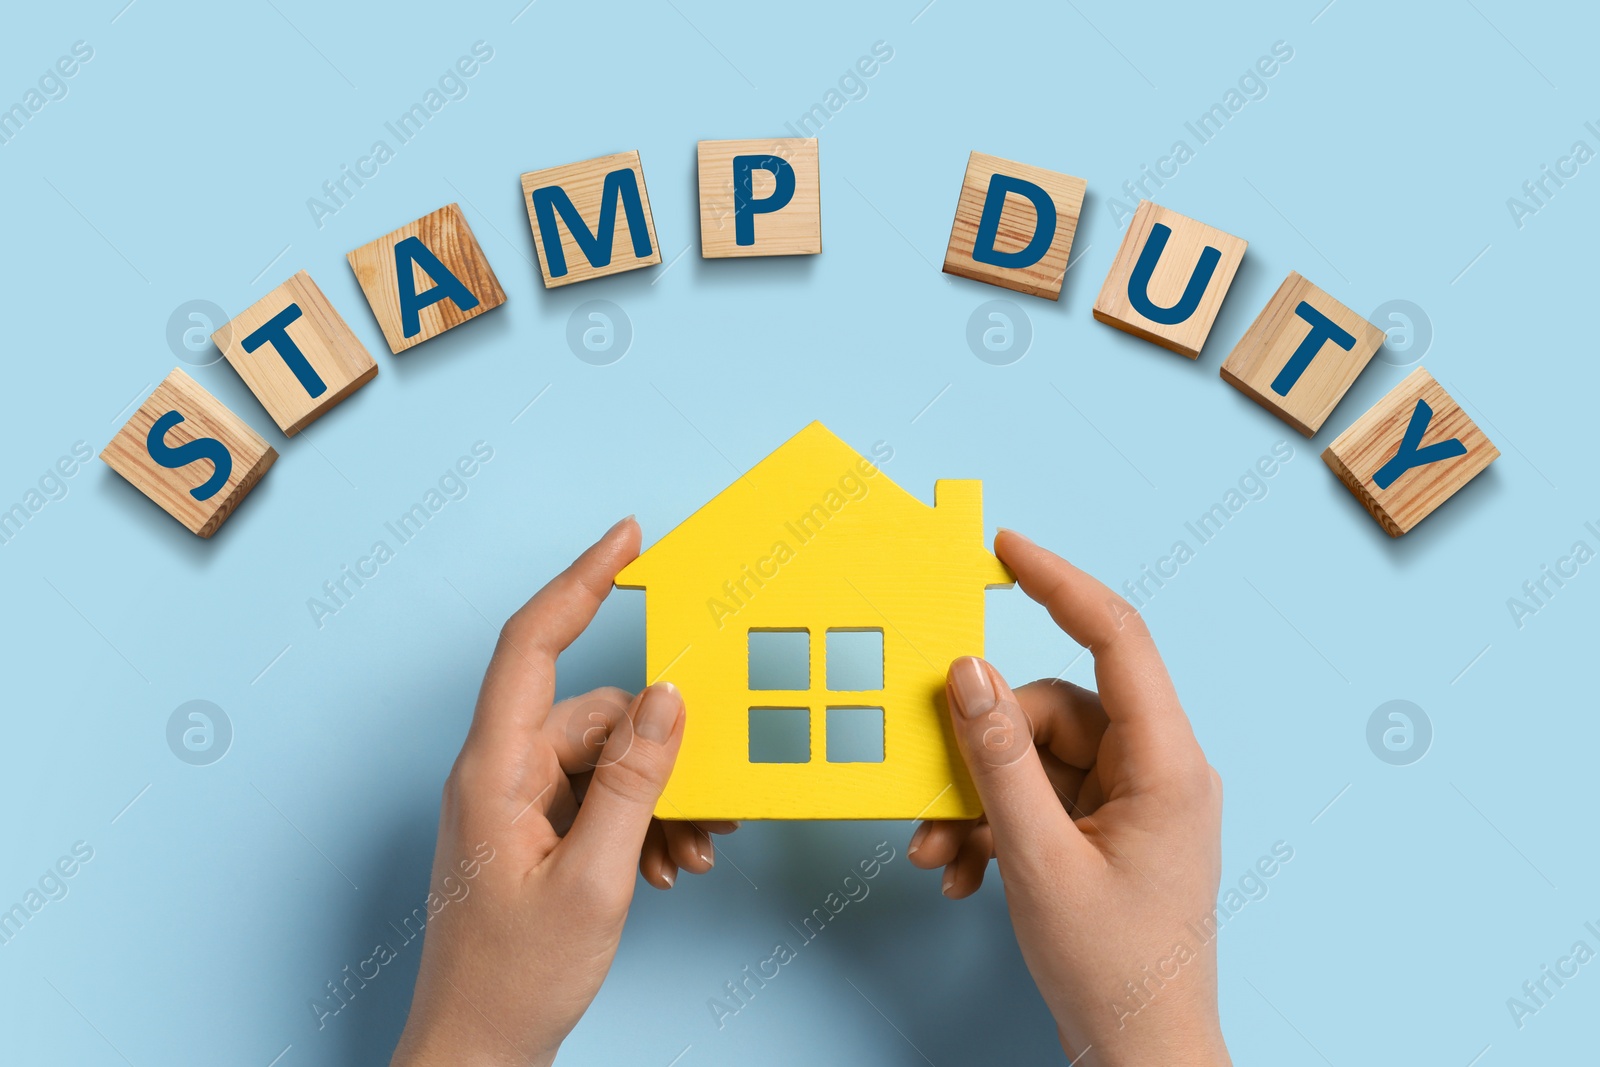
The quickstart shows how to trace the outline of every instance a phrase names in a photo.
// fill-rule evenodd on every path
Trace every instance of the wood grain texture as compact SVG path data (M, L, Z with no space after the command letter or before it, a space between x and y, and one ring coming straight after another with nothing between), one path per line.
M943 265L946 273L1053 300L1059 299L1087 187L1084 179L974 151L969 156ZM997 174L1023 179L1041 187L1050 196L1057 214L1056 230L1048 251L1038 261L1027 267L1008 268L977 261L972 254L991 180ZM1019 252L1031 242L1037 226L1037 209L1026 197L1007 195L993 249L1002 253Z
M1500 456L1497 448L1426 369L1418 368L1344 431L1325 450L1321 457L1391 537L1398 537L1413 528ZM1396 454L1420 398L1432 409L1432 417L1419 445L1423 448L1455 437L1466 449L1465 454L1409 469L1384 490L1375 483L1373 475Z
M1246 250L1248 242L1146 200L1139 203L1093 309L1093 318L1190 358L1198 358ZM1183 321L1170 325L1153 321L1134 309L1128 295L1129 282L1154 225L1167 225L1172 232L1146 290L1152 303L1163 308L1175 306L1186 288L1204 248L1215 247L1222 255L1194 313Z
M821 252L820 182L818 141L812 137L730 140L701 140L697 146L700 223L703 258L721 258L816 254ZM754 215L754 244L740 246L736 242L732 159L739 155L772 155L786 160L796 178L792 198L781 209ZM752 199L757 201L770 197L775 187L775 177L769 170L752 170Z
M210 538L277 458L277 453L243 421L183 371L175 367L99 454L102 460L191 531L203 538ZM202 438L214 438L226 446L232 458L232 470L223 485L205 501L194 500L191 490L204 484L214 473L214 464L205 458L172 470L160 465L151 457L146 440L155 422L170 411L177 411L184 420L166 431L163 441L172 449Z
M211 338L287 437L294 435L377 375L378 369L374 360L306 271L300 271L214 333ZM302 314L286 327L287 334L326 388L321 395L313 398L275 347L268 342L247 353L243 340L293 304Z
M347 259L393 354L398 354L505 303L506 296L458 205L451 203L347 254ZM479 300L476 306L465 311L447 298L423 308L419 314L420 331L409 339L403 335L394 250L398 242L414 236ZM415 292L422 296L434 286L434 281L413 263Z
M818 423L813 422L654 544L617 576L618 588L646 588L646 677L676 683L691 710L674 770L655 812L664 819L972 818L983 809L954 741L944 698L946 668L958 656L983 654L985 589L1011 584L1012 576L985 547L980 482L938 481L932 508L894 484L881 470ZM752 630L809 630L811 651L809 689L751 690L747 641ZM826 632L830 629L876 629L883 634L882 689L868 692L827 691ZM810 761L802 763L751 763L748 715L756 707L806 708L810 717ZM830 705L883 708L883 762L829 762L826 757L825 712Z
M1383 343L1386 334L1296 272L1290 273L1220 367L1220 376L1307 437L1316 433ZM1286 394L1281 397L1273 388L1273 382L1314 327L1296 312L1303 301L1355 339L1349 351L1331 342L1325 342Z
M533 233L535 248L545 288L553 288L649 266L662 262L639 152L628 151L522 174L523 201ZM554 234L543 234L532 200L534 190L559 186L594 234L601 215L605 177L611 172L625 168L634 171L651 251L647 257L635 258L627 213L617 204L610 262L602 267L593 266L558 215ZM546 252L546 240L557 241L564 254L568 272L553 278Z

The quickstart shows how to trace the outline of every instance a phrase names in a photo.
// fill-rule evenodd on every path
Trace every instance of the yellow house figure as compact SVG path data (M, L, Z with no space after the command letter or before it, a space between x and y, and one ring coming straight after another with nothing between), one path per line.
M923 504L819 423L813 422L651 547L618 575L617 587L646 589L647 676L677 684L688 707L683 747L655 814L666 819L951 819L976 817L983 809L954 743L944 697L946 670L956 657L983 653L985 589L1012 584L1010 572L985 548L980 481L939 480L933 508ZM893 452L880 445L873 454L880 462Z

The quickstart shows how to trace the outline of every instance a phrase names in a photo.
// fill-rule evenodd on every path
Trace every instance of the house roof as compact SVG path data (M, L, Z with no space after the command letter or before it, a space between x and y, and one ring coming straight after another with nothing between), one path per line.
M744 542L766 548L774 537L803 533L792 525L820 505L823 515L836 517L849 510L853 527L864 513L891 514L901 523L921 512L925 518L951 510L950 500L972 511L975 527L969 535L975 565L999 568L998 561L984 549L978 482L942 480L936 484L935 507L930 507L892 481L873 460L862 455L819 422L814 420L653 544L617 576L618 587L639 588L705 554L708 542L718 551L738 556ZM951 546L960 552L968 546Z

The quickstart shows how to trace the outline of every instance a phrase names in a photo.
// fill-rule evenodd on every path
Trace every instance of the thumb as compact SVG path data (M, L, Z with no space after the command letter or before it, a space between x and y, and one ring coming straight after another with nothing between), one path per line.
M1043 849L1079 834L1044 770L1034 743L1032 725L1010 687L991 664L972 656L955 660L948 673L947 694L957 743L982 801L994 837L996 854L1014 863L1043 857Z
M577 815L563 843L562 852L573 863L601 879L620 879L630 886L654 808L671 773L681 741L684 706L680 691L669 682L652 684L637 696L628 710L628 718L610 733Z

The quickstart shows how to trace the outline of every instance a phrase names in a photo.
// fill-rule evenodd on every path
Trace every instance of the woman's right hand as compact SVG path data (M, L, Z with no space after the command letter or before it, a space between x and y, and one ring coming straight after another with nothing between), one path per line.
M997 858L1013 926L1025 961L1057 1023L1062 1046L1075 1065L1228 1065L1218 1012L1214 912L1220 876L1221 780L1205 759L1144 621L1119 595L1059 557L1010 531L1001 531L994 548L1030 597L1045 606L1061 629L1093 654L1099 694L1057 679L1031 683L1014 692L989 663L968 656L949 670L947 691L956 737L986 810L976 821L924 823L907 852L916 867L945 867L944 893L956 899L976 891L991 857Z

